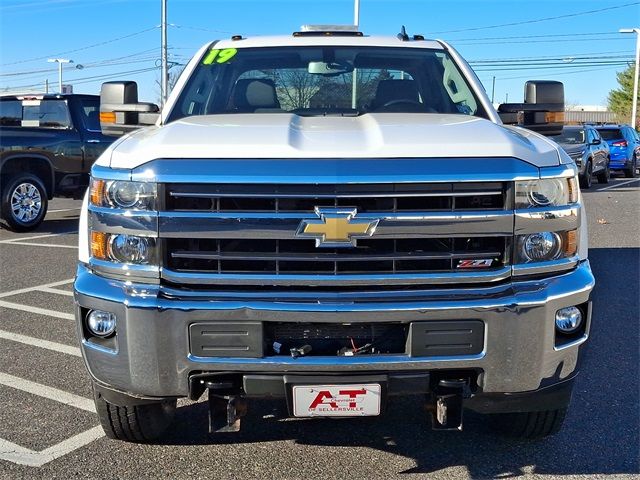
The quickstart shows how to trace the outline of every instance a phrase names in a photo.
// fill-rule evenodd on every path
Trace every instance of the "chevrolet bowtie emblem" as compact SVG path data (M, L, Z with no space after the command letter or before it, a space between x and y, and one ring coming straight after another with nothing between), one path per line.
M316 247L355 247L357 238L364 238L372 236L379 222L379 219L356 219L357 209L353 208L343 208L339 209L323 208L316 207L314 212L318 215L319 219L306 219L301 221L296 233L296 237L303 237L314 238L316 241Z

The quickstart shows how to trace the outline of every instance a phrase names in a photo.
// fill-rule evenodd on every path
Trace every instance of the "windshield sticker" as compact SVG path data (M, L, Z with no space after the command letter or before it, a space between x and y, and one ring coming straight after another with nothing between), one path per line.
M233 48L221 49L223 50L215 49L211 49L204 59L203 61L203 65L210 65L214 63L220 64L225 63L232 59L237 53L237 49Z

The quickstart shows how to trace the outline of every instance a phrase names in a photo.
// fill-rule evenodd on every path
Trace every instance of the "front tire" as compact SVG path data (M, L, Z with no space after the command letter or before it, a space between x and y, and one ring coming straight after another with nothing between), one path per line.
M609 183L610 178L610 174L609 159L607 159L607 163L603 171L598 173L597 175L597 179L599 184L605 184Z
M172 422L176 408L176 400L174 399L142 404L126 406L119 406L108 402L94 386L94 399L96 410L102 427L107 437L114 439L138 443L146 443L157 439L163 434Z
M581 189L589 189L592 185L592 177L593 169L592 164L590 159L585 166L585 170L584 174L580 176L579 181Z
M638 166L637 165L637 159L634 154L630 168L624 170L625 177L630 178L636 178L637 174L636 171Z
M567 410L567 407L553 410L529 412L523 412L500 414L492 415L492 428L501 434L509 437L527 440L536 440L544 438L557 433L563 425Z
M46 190L41 180L37 177L31 174L21 173L10 178L3 186L3 191L1 201L1 209L2 217L12 231L19 232L24 232L32 230L38 227L43 221L47 211L48 205L48 199Z

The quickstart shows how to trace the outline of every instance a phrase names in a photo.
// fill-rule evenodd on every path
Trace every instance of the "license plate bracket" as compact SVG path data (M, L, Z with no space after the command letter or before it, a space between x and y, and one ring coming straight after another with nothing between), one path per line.
M285 381L289 414L295 417L351 417L374 416L382 414L386 405L387 389L387 375L349 376L308 376L286 375Z

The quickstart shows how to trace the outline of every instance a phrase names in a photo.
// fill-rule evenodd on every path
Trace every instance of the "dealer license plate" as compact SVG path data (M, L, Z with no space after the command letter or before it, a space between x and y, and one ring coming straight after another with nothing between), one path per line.
M295 417L336 417L359 416L375 416L380 414L381 396L381 384L344 384L342 385L329 385L293 386L293 412Z

